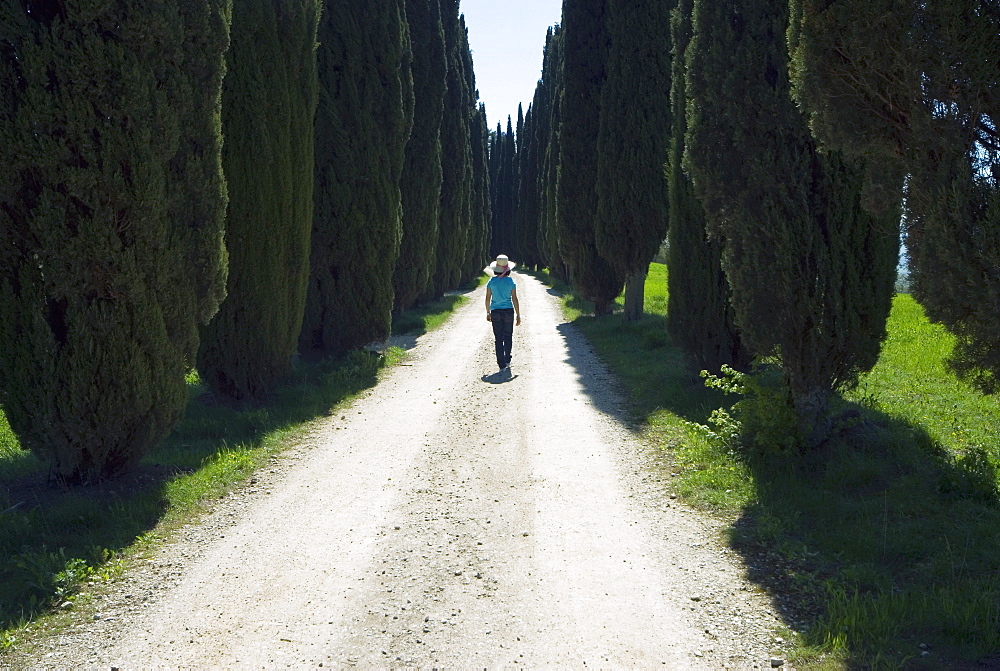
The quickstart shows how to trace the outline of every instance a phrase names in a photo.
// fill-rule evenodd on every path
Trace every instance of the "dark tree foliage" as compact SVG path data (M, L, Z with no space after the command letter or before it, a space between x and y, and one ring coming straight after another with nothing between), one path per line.
M464 281L469 281L480 273L485 259L488 259L491 245L491 191L489 177L488 154L489 131L487 121L485 105L479 105L473 118L473 131L471 139L471 153L473 169L472 233L469 257L465 272Z
M228 296L203 332L197 367L202 379L216 392L235 401L261 397L288 373L300 333L309 273L309 241L312 228L314 119L317 101L316 60L316 30L321 6L319 0L234 0L232 34L223 89L224 168L230 195L226 228L229 253Z
M314 212L309 286L300 344L301 351L337 357L356 347L388 337L393 303L392 275L398 256L401 233L401 197L399 184L413 116L413 97L410 46L403 0L390 0L377 3L326 3L320 22L317 56L320 91L316 128Z
M441 135L447 68L444 33L439 0L407 0L406 5L413 55L413 77L415 104L413 129L407 146L400 186L403 206L403 224L400 251L393 279L396 311L401 311L412 307L426 290L435 271L442 181L442 154Z
M510 215L510 242L509 253L515 253L520 260L522 258L520 254L516 254L518 220L520 216L519 188L520 178L520 158L524 136L524 127L525 119L522 104L518 103L517 119L512 138L513 144L513 151L509 158L511 162L510 169L511 179L507 188L510 200L512 204Z
M558 178L560 147L561 106L563 86L563 66L562 31L561 26L555 26L548 31L543 61L542 84L544 88L547 111L545 115L545 133L539 144L540 162L539 184L538 188L540 201L539 246L546 265L554 276L564 281L569 281L569 272L559 250L558 203Z
M668 27L672 3L661 0L607 0L609 43L606 80L601 98L600 127L597 149L598 165L596 185L597 204L595 228L595 239L599 253L614 269L617 274L629 278L625 299L625 318L633 322L643 315L644 283L649 265L664 239L667 229L667 186L664 171L669 140L670 120L671 45Z
M466 79L468 119L470 144L469 219L466 223L468 243L460 272L460 283L464 284L479 276L489 252L491 223L487 147L485 143L486 137L481 134L482 127L486 122L485 107L479 104L472 54L468 39L468 32L463 14L460 18L460 52L463 58L463 69Z
M441 135L443 178L441 196L440 223L435 272L427 297L436 297L461 284L464 264L469 252L469 224L472 214L471 194L473 179L471 148L471 109L463 46L467 44L459 13L458 0L442 0L442 19L445 33L447 66L447 85Z
M545 157L550 130L551 102L550 83L543 78L537 82L531 107L532 123L532 133L528 141L529 145L528 165L525 170L526 180L522 180L526 191L524 198L527 221L525 227L533 231L534 239L525 242L533 251L532 257L539 268L551 266L545 247L545 198L544 179ZM552 39L547 36L546 45Z
M693 36L687 51L689 111L686 157L696 192L704 206L710 231L724 240L723 264L732 289L732 303L742 334L756 353L778 355L807 445L815 445L826 437L830 426L828 410L832 391L855 383L859 374L871 368L877 359L891 302L898 249L899 204L876 216L862 210L863 168L835 154L820 155L803 117L790 98L785 30L789 16L785 0L694 0Z
M538 229L539 207L537 146L535 135L535 117L530 104L524 120L521 138L518 142L518 163L517 206L514 227L514 242L513 249L522 266L535 268L541 265L540 254L538 247Z
M597 144L600 122L602 90L605 84L608 49L607 10L608 0L564 0L562 25L563 71L557 195L558 201L557 223L560 253L568 268L572 283L581 296L594 303L596 315L609 314L625 282L625 274L615 270L599 253L596 240L598 151Z
M491 210L495 210L495 186L497 179L497 172L499 164L499 150L498 139L503 132L498 122L496 131L489 130L488 147L488 168L491 185L490 201L491 205Z
M511 119L508 115L506 132L501 132L499 125L497 132L499 148L495 170L497 180L492 184L494 208L493 229L491 248L491 256L502 254L513 255L514 235L515 200L516 160L516 141Z
M723 243L720 237L708 237L705 226L705 216L683 164L685 140L687 99L685 77L685 52L691 37L691 16L693 0L680 0L677 8L672 11L670 24L673 47L671 98L672 117L667 172L669 200L668 259L668 297L667 326L674 343L682 348L696 369L719 373L723 364L745 371L749 365L749 356L734 324L730 300L730 289L721 265Z
M490 203L492 215L491 224L491 244L490 251L492 252L497 235L498 205L497 201L503 132L502 127L498 121L496 131L489 131L488 154L488 167L490 183Z
M894 199L884 193L895 188L899 174L907 174L905 230L913 292L931 319L942 323L958 339L951 363L958 374L992 393L1000 382L1000 338L995 324L1000 323L1000 88L1000 10L995 3L972 0L941 2L844 0L836 3L793 0L789 34L796 98L809 114L814 133L824 142L851 155L871 158L871 194L866 205L873 210Z
M223 234L226 194L221 162L220 96L229 31L230 2L206 0L200 3L178 2L59 3L5 2L0 9L0 164L0 379L4 379L0 402L22 445L50 463L52 477L67 483L86 483L123 473L166 436L181 416L187 400L185 379L198 350L198 324L210 320L225 294L226 262Z

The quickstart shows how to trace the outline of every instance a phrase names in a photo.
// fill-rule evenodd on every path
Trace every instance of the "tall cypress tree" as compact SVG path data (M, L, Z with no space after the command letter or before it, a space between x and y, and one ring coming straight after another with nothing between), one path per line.
M210 320L225 292L226 261L223 234L226 194L221 162L220 93L229 38L230 2L207 0L203 2L122 2L82 7L78 3L8 2L0 6L0 96L0 160L5 174L0 183L0 373L3 408L22 445L50 463L52 476L67 483L84 483L119 474L137 462L175 426L186 404L185 376L198 352L198 324Z
M517 206L514 230L514 250L521 263L527 267L537 267L540 262L537 240L538 236L538 188L537 145L535 141L535 120L532 107L530 104L525 117L517 158L518 162Z
M686 153L696 191L705 208L710 230L725 240L723 262L730 284L737 323L755 352L778 355L806 443L816 445L829 433L828 403L834 390L854 383L877 359L891 302L898 249L898 206L877 217L861 209L863 169L837 155L820 154L803 117L790 98L785 32L789 10L785 0L694 0L693 38L688 47L689 122Z
M609 314L625 280L624 274L615 270L598 252L596 236L597 200L597 140L599 133L602 90L605 84L608 46L607 15L607 0L563 0L563 89L561 105L559 172L557 188L558 206L557 222L560 253L568 268L573 285L582 296L594 303L596 315Z
M517 234L518 220L520 216L519 187L520 179L521 149L524 142L524 128L525 120L522 103L518 103L517 122L514 128L513 145L513 151L510 157L511 163L510 171L511 179L508 189L509 197L511 203L510 224L510 249L516 252L517 246ZM519 253L517 258L522 258Z
M670 116L671 46L669 36L670 4L661 0L608 0L608 22L610 38L606 82L602 92L596 188L597 202L595 238L600 255L621 275L629 278L625 304L625 319L633 322L642 316L645 280L649 265L665 237L667 228L667 187L664 172L669 138Z
M227 234L230 260L227 297L216 316L204 330L197 365L202 378L216 392L237 400L260 397L289 371L301 327L308 278L309 238L312 228L314 119L317 101L316 58L316 34L320 0L235 0L231 46L227 56L227 73L223 89L224 167L229 187Z
M532 136L530 140L529 157L527 193L525 197L530 219L527 225L533 232L534 238L527 243L531 246L535 263L540 269L551 265L544 245L545 235L545 212L544 181L545 151L550 131L549 122L551 114L551 97L550 84L544 78L544 54L543 56L543 76L537 83L531 107L532 111ZM547 46L550 41L547 34Z
M393 279L396 310L411 308L427 288L435 270L442 182L442 154L441 133L447 70L444 33L439 0L407 0L407 15L413 49L413 76L415 100L413 130L407 145L401 183L403 210L403 228L400 252Z
M797 100L809 113L812 127L820 140L849 154L869 158L872 193L865 205L876 210L898 186L900 173L908 174L906 200L906 238L913 291L931 319L942 323L957 339L951 362L957 373L994 392L1000 383L1000 342L995 325L1000 321L1000 103L1000 71L995 54L1000 53L1000 14L993 5L969 1L932 3L846 0L836 3L794 0L789 35Z
M474 115L471 151L474 179L472 217L473 234L464 280L469 281L480 273L484 260L488 258L491 244L491 221L490 190L488 159L488 148L489 134L485 106L480 104Z
M468 39L468 31L463 14L459 19L460 31L460 51L463 61L463 70L466 80L466 120L469 130L469 169L467 176L469 218L466 223L467 229L467 244L460 272L460 283L469 282L480 274L489 249L490 219L488 211L489 193L488 167L486 150L480 128L485 121L485 107L480 107L471 48Z
M502 163L502 145L503 133L501 124L498 122L496 130L490 132L489 145L489 156L488 161L490 181L490 199L492 216L491 223L491 242L490 253L493 253L498 237L497 229L502 216L500 212L499 193L500 180L499 176Z
M494 234L491 249L491 255L506 254L513 254L515 204L513 187L515 178L516 142L511 117L508 116L506 131L500 134L500 149L497 182L495 186L496 202L496 215L493 225Z
M541 167L539 177L540 216L539 245L546 264L552 274L563 281L569 281L568 271L559 250L558 206L557 189L558 183L560 123L563 82L562 26L555 26L548 31L543 61L543 81L548 102L544 140L539 145Z
M315 199L309 285L300 344L302 351L338 356L351 349L389 336L393 303L392 277L398 255L401 233L401 197L399 183L412 122L413 106L409 40L403 0L375 3L328 3L320 20L318 58L320 97L316 120Z
M669 202L668 257L668 297L667 326L674 343L682 348L688 358L698 370L706 369L714 373L720 372L723 364L745 371L749 364L749 355L733 322L729 287L722 265L722 238L707 235L704 212L695 194L683 161L685 143L687 98L685 76L685 53L691 38L691 16L693 0L680 0L671 17L671 37L673 48L671 91L671 129L667 171Z
M443 177L441 197L440 229L436 254L437 264L428 295L439 296L461 283L463 263L468 253L468 225L471 215L471 195L472 171L469 94L462 50L463 31L460 20L458 0L442 0L442 19L445 33L447 62L447 85L442 125Z

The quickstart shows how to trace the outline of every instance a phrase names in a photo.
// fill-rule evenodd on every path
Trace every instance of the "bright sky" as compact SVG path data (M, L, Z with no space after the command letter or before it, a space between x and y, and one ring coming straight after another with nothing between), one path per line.
M508 114L516 126L518 104L522 103L525 113L532 100L540 74L547 27L560 23L562 0L461 0L460 11L465 15L480 101L486 105L487 119L490 128L495 129L499 120L505 129Z

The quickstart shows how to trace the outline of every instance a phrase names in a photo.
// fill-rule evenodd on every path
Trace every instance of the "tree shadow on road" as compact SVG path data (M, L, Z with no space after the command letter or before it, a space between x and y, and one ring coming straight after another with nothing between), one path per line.
M700 376L688 366L680 349L672 345L662 317L648 314L638 323L626 323L619 314L603 317L583 316L557 327L564 338L569 354L567 361L577 369L582 386L598 408L630 425L643 424L652 413L660 409L667 409L688 421L704 423L712 411L726 404L725 395L718 391L706 388ZM599 367L597 375L591 362L597 362ZM613 375L607 372L609 368L615 371ZM628 403L623 407L620 400Z

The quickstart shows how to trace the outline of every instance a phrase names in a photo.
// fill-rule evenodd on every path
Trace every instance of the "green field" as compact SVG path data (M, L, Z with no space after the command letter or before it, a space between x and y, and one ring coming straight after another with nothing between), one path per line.
M646 285L646 317L637 324L625 324L619 315L597 318L588 315L589 305L568 293L565 298L567 316L581 329L627 389L636 420L644 425L648 437L673 456L680 495L690 502L731 520L729 543L753 566L768 567L750 576L775 596L791 638L799 645L791 661L799 668L968 668L977 662L995 669L1000 663L1000 512L998 492L1000 401L957 381L945 367L952 339L941 327L928 323L920 306L908 295L897 295L889 324L889 336L878 365L838 401L843 408L856 410L860 417L842 430L838 437L810 454L765 452L743 448L721 437L709 420L712 409L732 405L737 399L706 388L665 333L666 270L654 263Z

